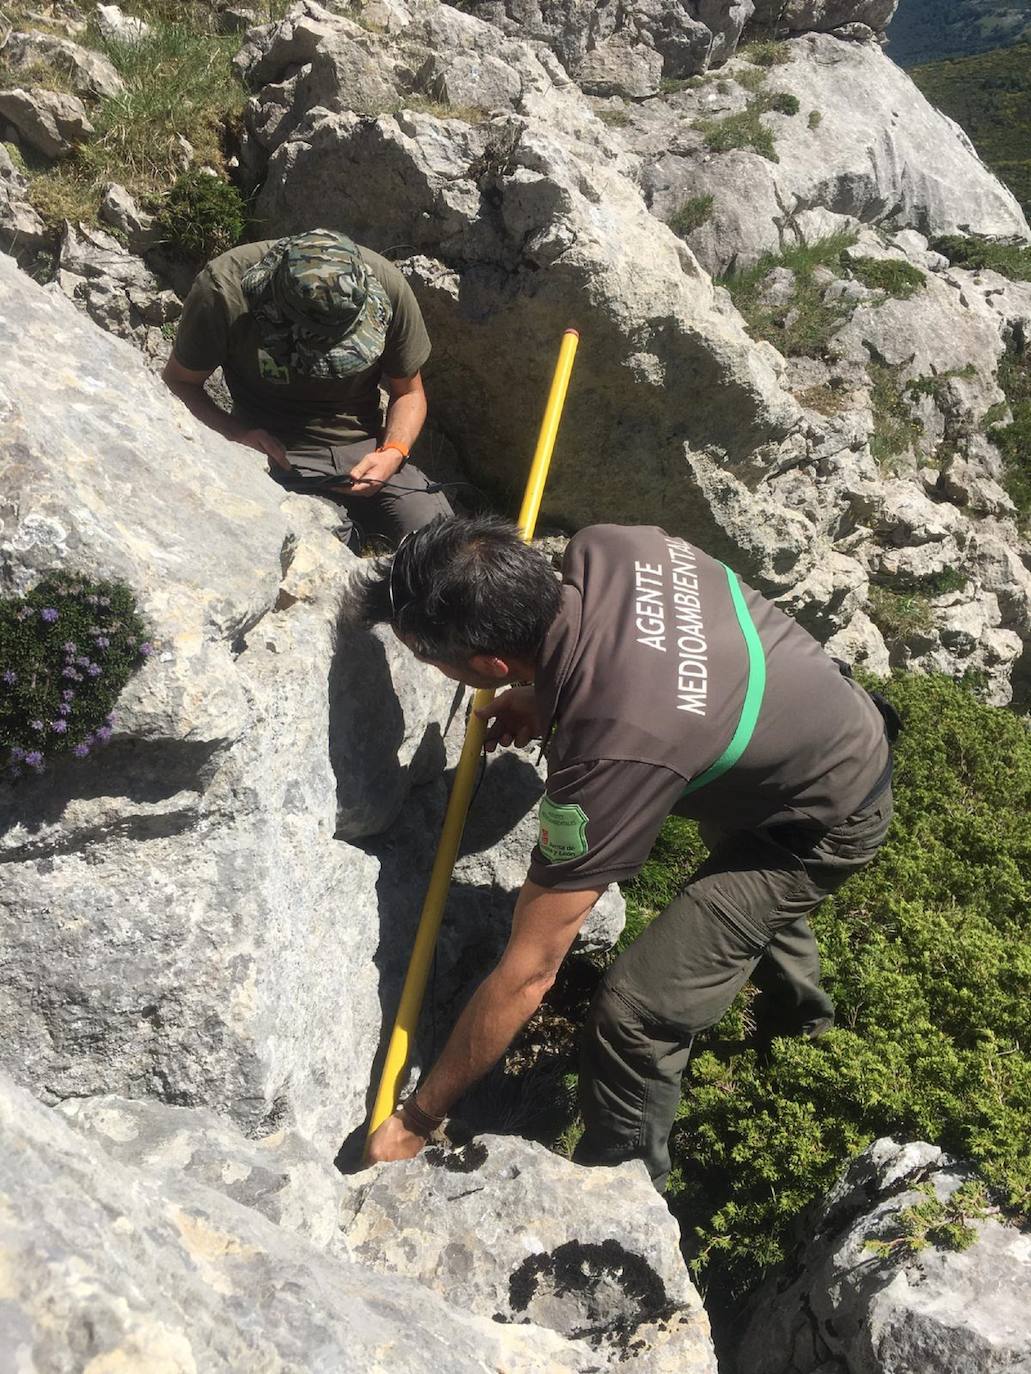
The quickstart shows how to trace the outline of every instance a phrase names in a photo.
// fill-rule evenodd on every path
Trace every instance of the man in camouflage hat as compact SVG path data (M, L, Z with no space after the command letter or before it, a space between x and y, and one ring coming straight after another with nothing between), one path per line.
M316 230L292 237L243 245L218 256L199 274L187 298L171 356L162 374L166 383L199 420L226 437L267 455L270 475L284 487L329 497L345 512L349 543L356 547L362 535L382 535L395 544L408 532L451 510L448 502L407 459L427 415L421 372L431 349L419 307L407 282L393 264L333 230ZM234 404L231 416L217 407L204 392L204 382L220 365ZM388 391L387 415L382 414L380 387Z

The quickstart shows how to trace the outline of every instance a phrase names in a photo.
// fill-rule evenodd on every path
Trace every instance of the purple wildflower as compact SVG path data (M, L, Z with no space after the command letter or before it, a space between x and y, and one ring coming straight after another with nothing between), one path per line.
M154 646L149 642L145 641L139 645L138 651L140 656L147 657L151 655L154 651Z
M31 728L36 731L42 731L44 728L44 723L41 719L37 719L30 722Z
M66 641L63 646L63 650L66 654L74 656L77 651L77 644L73 641Z
M75 665L82 667L88 667L90 663L89 657L85 655L80 655L75 658Z
M38 769L42 767L44 756L39 750L33 750L24 754L24 763L33 768Z
M94 641L95 647L101 649L105 649L110 646L110 641L109 637L102 635L96 637Z
M63 734L67 731L68 725L67 721L61 718L51 721L51 727L52 731L59 734Z
M70 688L62 689L62 697L63 701L68 702L73 701L75 694L74 690Z
M114 710L106 715L105 720L108 725L114 725L116 720L116 716Z
M102 670L98 664L94 663L90 663L86 673L92 678L98 677L101 674Z
M12 669L6 669L3 674L3 682L7 685L14 685L17 680L17 675Z
M57 621L59 617L58 609L50 607L51 608L44 608L41 612L41 619L47 623L52 623Z
M105 725L98 727L95 733L95 738L97 742L106 744L112 736L113 732L110 726Z
M73 753L76 758L83 758L89 755L90 751L90 747L87 743L83 742L76 745L73 750Z
M62 717L66 717L71 713L72 709L71 705L66 702L62 702L57 708L59 713Z
M9 759L12 762L17 762L23 760L25 756L25 751L17 746L12 746L10 750Z
M62 670L62 675L64 678L77 679L78 675L74 668L69 665Z

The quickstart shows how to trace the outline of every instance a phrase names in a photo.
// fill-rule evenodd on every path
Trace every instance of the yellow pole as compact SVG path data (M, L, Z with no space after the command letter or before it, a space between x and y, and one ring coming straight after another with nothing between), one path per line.
M492 703L493 690L478 690L474 695L463 747L455 775L438 847L370 1121L369 1137L395 1109L408 1064L411 1042L416 1029L433 954L471 798L487 725L475 713ZM528 542L533 536L546 482L579 338L575 329L565 331L518 520L523 539Z

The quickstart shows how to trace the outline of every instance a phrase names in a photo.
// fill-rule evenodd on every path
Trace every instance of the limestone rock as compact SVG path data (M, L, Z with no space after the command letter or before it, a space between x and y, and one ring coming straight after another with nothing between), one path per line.
M598 156L599 128L574 90L558 85L530 52L468 16L423 0L405 31L381 39L308 3L266 34L253 37L244 64L252 79L273 80L268 102L259 94L248 117L252 148L259 139L272 154L257 209L272 234L298 231L316 190L323 222L343 227L370 246L411 245L406 268L434 338L448 340L447 365L428 369L435 412L472 469L513 487L522 485L538 418L527 397L544 396L553 360L541 342L578 323L591 335L581 353L545 501L548 517L578 523L626 516L626 473L633 471L634 518L693 529L773 585L791 580L792 561L810 558L810 542L796 522L766 505L762 519L734 466L759 451L775 451L800 419L764 352L754 349L681 243L651 220L621 161ZM460 39L485 57L517 50L521 90L514 112L477 124L416 112L371 116L333 112L389 76L403 99L404 72L432 38L437 75L447 75ZM503 355L524 359L521 388L500 387L492 360ZM491 396L490 405L470 407L469 396ZM481 213L485 195L494 207L489 217Z
M629 41L622 33L616 33L591 50L580 65L577 74L579 83L587 93L599 96L622 96L640 98L655 94L659 88L663 65L661 56L652 49Z
M400 1374L415 1374L430 1365L459 1374L539 1374L542 1369L584 1374L598 1363L590 1346L536 1326L504 1326L459 1310L419 1282L330 1258L302 1236L292 1235L250 1208L173 1170L146 1173L118 1162L5 1078L0 1083L0 1114L6 1148L0 1163L0 1253L4 1258L5 1300L0 1315L0 1337L8 1363L43 1374L63 1374L71 1368L235 1374L248 1368L281 1374L323 1369L352 1374L388 1367Z
M486 1135L460 1145L432 1144L416 1159L400 1165L381 1166L355 1179L354 1217L341 1217L342 1235L354 1260L382 1272L416 1278L464 1311L505 1324L529 1322L591 1344L602 1367L684 1374L717 1374L707 1319L680 1256L678 1228L639 1163L586 1171L538 1147L509 1137Z
M49 235L43 221L25 198L27 180L17 168L6 148L0 145L0 251L15 257L19 261L30 259L49 243Z
M68 155L76 144L83 141L95 132L82 103L76 96L35 87L28 91L17 88L0 91L0 114L9 119L25 142L48 158L58 158Z
M152 27L140 18L126 14L115 4L98 4L96 8L97 22L104 38L128 46L138 45L153 32Z
M1 1020L5 1062L50 1099L115 1092L212 1107L253 1131L291 1120L332 1149L361 1118L382 1021L376 955L380 937L376 888L383 875L376 858L335 839L338 783L330 759L331 718L354 705L330 700L335 660L348 649L336 628L354 560L333 537L330 506L283 493L264 476L255 455L199 426L124 343L97 330L60 296L44 292L0 259L0 325L9 361L0 386L2 487L0 554L5 588L22 592L52 568L69 567L130 584L159 648L120 699L115 739L97 758L53 768L21 791L0 796L0 841L6 862L0 909L0 950L6 973ZM389 737L393 699L367 698L369 734ZM425 719L422 729L439 737L442 721ZM292 559L308 573L290 582ZM412 659L406 673L432 677Z
M782 33L839 30L860 25L872 32L883 33L898 7L898 0L785 0L755 0L755 28L768 34L773 28Z
M88 314L93 321L106 331L128 340L152 357L165 358L170 350L170 343L160 330L160 326L178 319L182 308L180 297L166 288L146 264L105 231L66 223L60 247L56 281L58 288Z
M878 1141L853 1163L822 1205L802 1221L807 1237L796 1264L770 1276L753 1300L735 1365L740 1374L817 1374L829 1363L849 1374L870 1374L890 1370L919 1370L921 1374L986 1374L1031 1368L1031 1338L1026 1317L1031 1303L1031 1236L992 1217L972 1222L978 1238L972 1247L958 1254L932 1245L909 1259L880 1260L870 1248L870 1241L890 1237L899 1212L927 1198L914 1190L918 1183L929 1182L940 1201L952 1195L968 1175L936 1147L921 1142L905 1145L886 1139Z
M14 72L29 69L45 64L59 69L70 77L77 95L95 98L108 98L116 96L124 90L124 83L113 64L101 54L83 47L67 38L34 30L26 32L17 31L10 34L3 48L4 59Z
M844 42L829 34L815 33L790 41L790 62L771 68L762 91L794 96L801 108L795 116L773 112L760 116L773 135L776 162L749 149L713 154L706 148L703 135L690 127L699 119L717 120L740 111L753 96L736 85L736 77L756 73L741 55L721 71L728 94L720 95L710 84L632 111L629 125L618 130L619 142L641 160L639 177L653 211L664 220L690 197L713 196L710 217L688 236L692 248L711 273L754 264L763 253L870 223L892 230L918 229L925 235L964 233L1029 238L1028 226L1015 199L979 160L963 130L929 104L913 83L876 48Z
M154 226L154 217L140 208L128 191L117 183L109 183L104 188L100 209L100 219L123 235L130 253L140 255L153 246L157 236Z
M134 1100L112 1096L67 1099L55 1111L114 1161L142 1170L149 1177L164 1175L201 1185L257 1212L285 1230L306 1238L322 1251L334 1247L341 1258L349 1258L346 1248L337 1245L340 1213L352 1214L356 1183L346 1179L333 1167L331 1153L318 1150L295 1130L281 1129L256 1140L247 1139L232 1125L209 1110L175 1106L152 1100Z

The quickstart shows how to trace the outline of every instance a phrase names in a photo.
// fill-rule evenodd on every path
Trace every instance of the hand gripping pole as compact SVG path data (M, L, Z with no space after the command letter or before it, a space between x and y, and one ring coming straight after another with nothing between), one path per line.
M418 1022L429 971L473 789L487 726L475 712L490 705L495 692L481 689L475 693L461 756L457 768L412 952L369 1125L369 1137L394 1110L407 1071L411 1045ZM569 328L564 335L518 519L522 538L528 543L534 534L579 338L577 331Z

